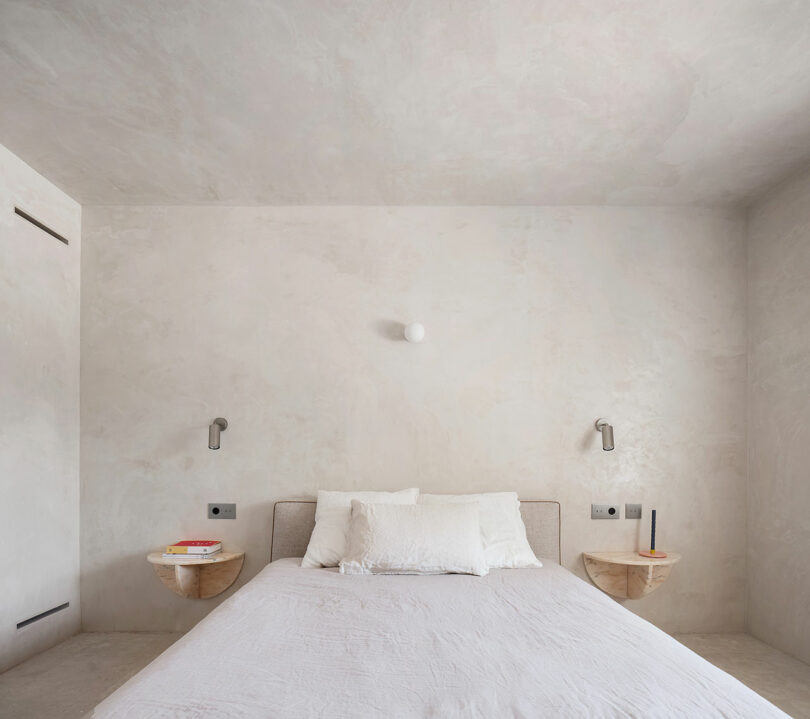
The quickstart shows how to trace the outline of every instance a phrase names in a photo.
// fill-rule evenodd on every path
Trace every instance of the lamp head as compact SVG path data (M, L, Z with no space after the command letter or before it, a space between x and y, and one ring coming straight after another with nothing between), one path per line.
M405 326L404 331L404 336L407 341L411 343L418 343L422 342L425 336L425 327L420 323L414 322Z
M227 429L228 423L226 419L222 418L216 418L209 427L209 438L208 447L212 450L218 450L220 447L220 435L221 431L225 431Z
M603 451L612 451L614 448L613 426L609 424L607 420L601 418L596 420L595 424L596 430L600 432L602 436Z

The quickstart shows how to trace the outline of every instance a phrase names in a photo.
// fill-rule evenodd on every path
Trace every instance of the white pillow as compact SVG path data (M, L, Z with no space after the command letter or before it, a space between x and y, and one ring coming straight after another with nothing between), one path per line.
M480 526L485 555L489 568L521 568L542 566L528 543L525 525L520 514L520 505L517 493L513 492L489 493L461 495L444 495L422 494L419 499L419 503L428 504L459 503L477 502L480 510Z
M359 491L330 491L320 490L318 493L315 519L316 523L309 542L305 556L302 561L302 567L326 567L337 566L344 554L348 529L351 515L351 501L355 499L365 502L381 504L416 504L419 492L417 488L393 492Z
M460 503L437 505L392 505L366 504L354 499L346 553L339 565L342 574L442 574L449 573L487 575L488 569L481 542L478 505L474 503Z

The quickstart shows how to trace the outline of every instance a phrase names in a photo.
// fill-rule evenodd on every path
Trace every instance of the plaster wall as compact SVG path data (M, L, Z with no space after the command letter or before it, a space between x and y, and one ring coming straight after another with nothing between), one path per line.
M804 661L810 663L810 518L810 482L807 475L810 459L810 311L810 174L805 174L781 185L749 209L749 365L748 588L748 626L754 636Z
M584 578L581 551L632 549L647 543L650 508L659 510L659 545L685 555L661 590L627 607L670 631L741 630L745 598L746 276L744 217L732 211L692 208L546 207L85 207L82 276L82 567L83 623L86 630L186 630L268 562L271 509L275 499L313 496L317 489L420 487L432 493L516 489L522 497L562 501L563 563ZM211 536L248 551L245 566L234 588L215 600L187 601L166 590L145 560L146 553L182 536ZM643 502L644 520L591 521L590 502ZM616 450L603 453L592 422L603 415L615 425ZM207 450L207 424L218 415L230 420L219 452ZM237 502L236 521L206 520L207 501ZM428 338L418 346L402 341L401 322L423 321Z
M81 206L0 145L0 405L4 417L0 423L0 493L3 503L0 538L3 550L2 600L0 604L0 672L69 636L79 630L79 294ZM15 205L68 238L71 244L64 244L14 213ZM19 630L17 623L69 601L70 607Z

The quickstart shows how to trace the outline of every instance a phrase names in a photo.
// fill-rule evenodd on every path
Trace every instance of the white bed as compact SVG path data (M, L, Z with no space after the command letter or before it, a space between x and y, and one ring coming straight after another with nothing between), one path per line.
M544 544L545 565L540 569L492 570L488 576L346 576L333 569L304 569L295 558L277 559L185 636L95 709L95 719L326 717L726 717L762 719L787 716L756 693L553 562L554 536L559 553L559 527L533 526L527 521L530 542ZM307 527L274 534L274 555L299 548Z

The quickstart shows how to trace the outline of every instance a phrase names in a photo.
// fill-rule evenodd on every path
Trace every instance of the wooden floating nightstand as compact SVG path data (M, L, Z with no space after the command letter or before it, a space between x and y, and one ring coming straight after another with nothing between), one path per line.
M668 577L673 565L680 561L682 555L668 551L666 557L654 558L641 557L637 552L587 552L583 554L587 573L596 586L608 594L622 598L639 599L657 589Z
M149 553L147 559L163 583L178 595L188 598L197 598L204 599L213 597L224 591L234 582L241 570L244 559L244 552L220 552L209 559L185 558L181 555L169 558L163 556L162 552Z

